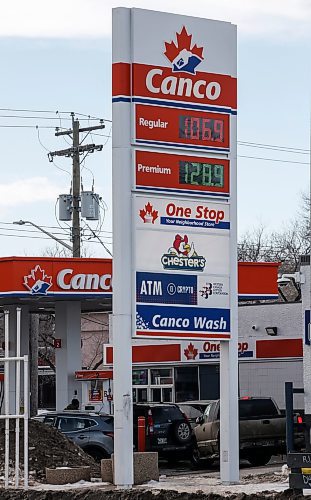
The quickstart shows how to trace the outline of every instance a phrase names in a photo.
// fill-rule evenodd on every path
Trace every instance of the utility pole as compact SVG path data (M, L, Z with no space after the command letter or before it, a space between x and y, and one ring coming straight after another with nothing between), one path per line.
M73 257L81 257L80 246L80 170L79 139L79 121L74 119L74 115L72 118L72 127L73 135L72 133L73 146L74 152L72 156L73 160L72 167L72 232L73 254Z
M72 147L63 150L59 150L48 153L49 162L53 162L54 156L63 156L72 158L72 232L71 236L73 257L81 257L81 239L80 216L81 185L80 170L80 154L87 154L102 150L103 145L88 144L82 145L80 142L80 133L87 132L87 135L94 130L104 129L106 127L100 119L100 125L80 128L80 123L78 119L75 119L74 113L71 113L72 119L72 129L61 131L57 130L54 136L70 136L72 140Z

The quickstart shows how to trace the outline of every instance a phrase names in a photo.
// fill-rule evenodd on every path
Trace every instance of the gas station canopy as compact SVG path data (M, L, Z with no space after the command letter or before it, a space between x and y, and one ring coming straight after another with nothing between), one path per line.
M82 312L101 311L111 311L112 297L111 281L112 259L101 259L33 257L5 257L0 259L0 307L4 309L6 305L28 305L31 312L42 312L46 310L54 310L57 301L80 301Z
M0 261L0 305L2 309L9 305L28 305L31 312L42 312L46 310L54 310L57 301L80 301L82 313L96 311L108 312L112 310L112 259L88 258L62 258L40 257L2 257ZM238 286L239 300L275 300L278 296L277 281L278 263L238 262Z

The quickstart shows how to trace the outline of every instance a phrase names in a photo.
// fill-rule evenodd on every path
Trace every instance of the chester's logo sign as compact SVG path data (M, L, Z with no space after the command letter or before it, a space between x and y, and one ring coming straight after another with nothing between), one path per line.
M192 35L188 33L184 25L180 33L176 33L177 45L173 41L169 43L165 41L165 50L164 54L171 63L173 72L184 72L192 74L196 74L196 67L202 62L203 58L203 47L198 47L196 44L192 46Z
M164 269L170 270L203 271L206 263L206 259L202 256L198 255L194 247L194 243L190 243L187 235L182 236L178 234L174 238L173 246L169 248L167 253L162 256L161 261Z
M24 280L23 284L32 294L37 295L46 295L48 291L52 285L52 277L46 275L44 270L39 266L41 265L36 265L34 269L33 268L28 276L24 276Z

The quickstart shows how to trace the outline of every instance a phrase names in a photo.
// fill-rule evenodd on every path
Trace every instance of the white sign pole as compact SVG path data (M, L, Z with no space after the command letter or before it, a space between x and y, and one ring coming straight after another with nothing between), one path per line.
M231 116L231 146L230 163L231 167L230 172L231 177L230 186L231 193L230 204L231 221L230 228L230 292L231 340L228 342L221 342L220 357L220 470L221 479L223 483L233 483L239 481L239 439L238 392L238 298L237 275L238 266L237 261L237 156L236 140L237 138L236 129L236 118Z
M113 330L114 364L113 376L114 384L114 482L118 487L129 488L133 483L133 426L132 403L132 325L131 320L132 290L131 284L132 258L131 189L131 158L130 141L131 125L130 121L131 113L131 106L129 102L113 103L113 133L112 137L113 155L113 269ZM119 8L113 11L113 63L122 62L129 63L131 59L130 48L130 10ZM119 83L114 80L114 84Z

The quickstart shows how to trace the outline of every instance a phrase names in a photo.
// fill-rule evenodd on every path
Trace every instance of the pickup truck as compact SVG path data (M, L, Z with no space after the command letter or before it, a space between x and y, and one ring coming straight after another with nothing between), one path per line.
M286 454L286 420L272 398L263 398L256 397L252 398L243 398L239 399L239 425L240 457L248 460L252 466L257 466L264 465L268 463L273 455L282 454ZM210 464L217 458L219 458L220 442L220 400L215 400L208 405L205 410L203 415L197 419L197 424L194 429L196 444L193 452L192 461L194 465L198 465L201 458L207 458L207 462ZM298 450L302 448L304 443L304 438L303 429L298 429L296 424L295 429L295 445Z

